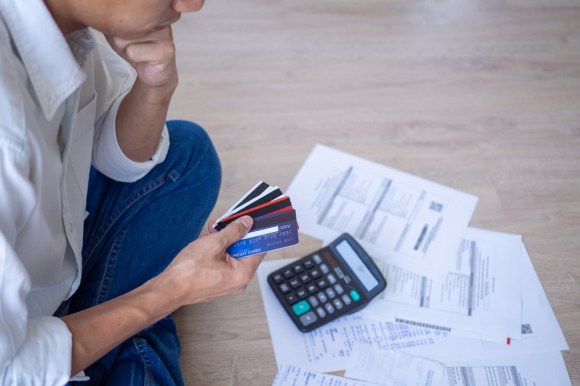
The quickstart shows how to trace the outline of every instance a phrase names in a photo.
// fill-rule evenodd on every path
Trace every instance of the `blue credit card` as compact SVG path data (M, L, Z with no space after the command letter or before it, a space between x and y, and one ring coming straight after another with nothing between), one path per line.
M239 258L245 257L298 244L298 227L295 210L288 210L283 212L262 216L254 219L254 225L248 234L243 238L230 246L227 251L232 257Z

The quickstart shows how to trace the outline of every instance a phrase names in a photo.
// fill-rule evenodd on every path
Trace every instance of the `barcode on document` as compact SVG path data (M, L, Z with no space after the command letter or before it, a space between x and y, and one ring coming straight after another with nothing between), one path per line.
M447 332L451 332L451 328L437 325L420 322L396 318L395 321L399 323L403 323L415 326L427 328Z

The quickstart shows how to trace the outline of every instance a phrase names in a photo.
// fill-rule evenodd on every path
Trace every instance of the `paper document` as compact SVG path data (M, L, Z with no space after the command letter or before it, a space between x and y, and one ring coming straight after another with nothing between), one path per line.
M471 195L317 144L288 189L288 193L293 199L293 205L297 212L300 231L323 240L332 240L345 231L353 235L374 258L382 259L425 276L444 278L456 265L453 256L475 209L477 198Z
M522 280L522 315L521 340L516 340L511 342L511 349L524 354L532 351L537 352L541 351L545 352L570 349L567 342L535 270L523 242L521 242L521 250L522 262L519 268ZM495 349L496 345L490 342L484 342L484 346L489 349Z
M522 261L521 236L468 228L454 258L456 265L455 269L447 274L446 280L438 280L416 274L387 262L377 261L377 265L387 280L387 287L370 306L363 311L365 315L390 315L396 321L434 328L480 339L506 343L507 338L520 339L522 320L522 306L520 268Z
M571 386L571 382L561 352L554 352L524 355L510 358L504 360L505 365L500 365L496 364L487 366L483 365L472 366L448 367L445 371L446 373L442 385L447 386L540 386L544 385L557 386Z
M506 364L480 365L471 366L467 365L444 368L441 364L411 357L411 361L405 362L385 363L384 361L390 359L389 353L393 354L401 360L405 354L380 350L384 352L373 355L368 352L360 356L355 353L355 360L349 363L345 374L345 378L305 369L295 365L281 365L272 386L420 386L541 386L545 385L556 386L572 386L564 361L560 352L551 352L519 356L502 360ZM407 370L418 365L417 374L413 374ZM374 383L351 378L374 379ZM432 378L425 378L419 374L433 374ZM404 378L400 375L403 371L409 376ZM386 369L381 370L380 363L384 364ZM387 376L394 373L395 377Z
M513 339L510 344L488 343L458 335L450 334L437 330L383 320L374 320L361 317L365 311L349 316L343 317L312 332L303 334L295 327L267 284L267 274L289 263L291 259L268 261L263 261L258 270L258 277L276 359L278 364L289 363L322 372L344 370L350 360L353 346L357 343L367 343L379 348L396 350L434 360L449 365L462 365L466 359L477 360L492 358L504 363L503 358L525 355L536 352L551 352L569 349L522 242L520 257L520 271L523 291L522 296L522 339Z
M400 349L421 346L432 345L438 342L443 342L446 334L441 332L419 327L387 321L372 320L362 319L358 314L344 316L318 329L308 333L303 333L298 330L291 320L267 283L267 275L294 260L294 259L263 261L258 269L258 277L277 364L292 364L322 372L329 372L345 369L350 357L353 345L357 343L370 343L385 349Z
M408 352L440 361L448 365L463 364L467 358L473 361L480 360L487 365L491 359L496 360L498 364L504 363L504 358L527 355L531 353L558 352L569 348L542 286L522 241L520 245L520 263L518 268L522 282L522 316L521 339L512 339L509 345L503 343L481 342L481 349L476 349L469 344L475 339L461 339L457 336L449 335L448 338L453 338L452 347L435 345L424 347L419 351L411 348Z
M272 386L378 386L360 381L351 380L336 376L307 370L294 365L282 365L279 369Z
M384 350L368 345L357 344L354 348L352 356L346 368L345 377L358 380L386 386L437 386L441 385L445 369L444 365L438 362L417 357L391 350Z

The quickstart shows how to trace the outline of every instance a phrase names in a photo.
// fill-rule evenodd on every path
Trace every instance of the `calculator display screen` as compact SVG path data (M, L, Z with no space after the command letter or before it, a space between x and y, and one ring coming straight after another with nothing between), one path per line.
M357 275L358 279L362 282L363 286L369 291L379 284L377 280L370 271L349 243L345 240L337 244L336 248L344 260L353 272Z

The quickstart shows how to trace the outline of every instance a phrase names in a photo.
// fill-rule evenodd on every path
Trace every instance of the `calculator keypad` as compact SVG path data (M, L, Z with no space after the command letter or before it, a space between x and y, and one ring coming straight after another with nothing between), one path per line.
M335 317L337 313L347 309L362 298L356 289L345 289L346 284L334 274L324 259L319 254L315 254L309 258L303 259L271 275L271 282L279 289L291 311L298 319L302 327L306 327L321 319L327 319Z

